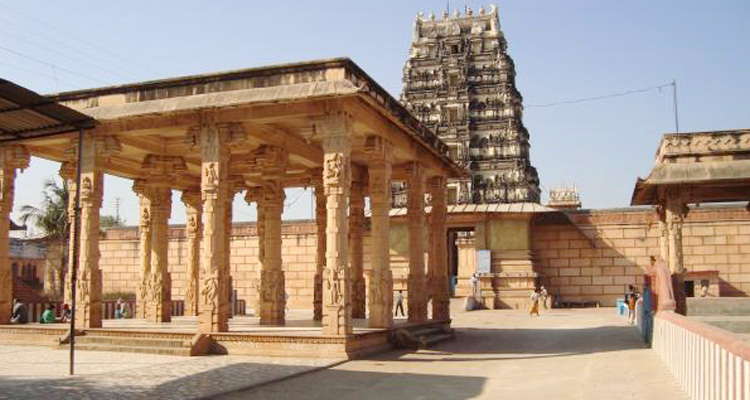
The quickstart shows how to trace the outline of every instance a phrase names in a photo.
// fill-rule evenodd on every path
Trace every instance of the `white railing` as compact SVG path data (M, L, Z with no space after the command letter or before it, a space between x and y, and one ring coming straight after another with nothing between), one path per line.
M750 342L743 341L734 334L685 317L670 311L658 312L654 320L654 326L652 347L662 359L684 389L693 399L708 400L723 400L727 399L750 400Z

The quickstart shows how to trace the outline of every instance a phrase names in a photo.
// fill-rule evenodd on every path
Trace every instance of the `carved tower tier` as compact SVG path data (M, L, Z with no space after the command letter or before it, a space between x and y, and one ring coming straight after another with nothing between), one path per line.
M497 8L492 6L490 13L481 8L476 16L469 8L463 17L457 11L450 16L444 12L441 20L432 15L425 17L420 13L414 23L410 56L404 68L402 102L424 124L433 130L449 146L451 158L470 172L470 178L449 182L448 203L493 203L538 202L540 197L539 181L536 169L531 166L529 158L529 134L522 122L522 97L516 88L514 63L507 53L507 43L500 28ZM396 202L404 196L395 196ZM394 204L400 208L406 204Z

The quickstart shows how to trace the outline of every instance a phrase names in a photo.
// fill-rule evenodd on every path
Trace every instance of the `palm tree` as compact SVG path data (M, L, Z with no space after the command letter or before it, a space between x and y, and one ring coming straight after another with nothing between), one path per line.
M43 232L48 240L59 242L61 253L60 268L58 272L58 281L60 285L59 294L63 293L65 282L65 275L67 268L67 244L69 240L70 225L68 215L68 205L69 193L67 184L64 180L61 186L54 179L49 179L44 182L42 194L43 196L41 207L35 207L31 205L25 205L21 207L21 220L23 224L31 222Z

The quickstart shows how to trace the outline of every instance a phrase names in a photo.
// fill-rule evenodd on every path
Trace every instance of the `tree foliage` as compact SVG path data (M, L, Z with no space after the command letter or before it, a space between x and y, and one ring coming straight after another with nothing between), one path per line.
M32 223L44 233L47 237L58 239L67 239L70 230L70 226L68 216L68 200L69 194L66 182L64 182L60 185L52 179L48 179L44 183L42 194L43 198L40 208L30 205L25 205L21 207L21 220L23 224Z

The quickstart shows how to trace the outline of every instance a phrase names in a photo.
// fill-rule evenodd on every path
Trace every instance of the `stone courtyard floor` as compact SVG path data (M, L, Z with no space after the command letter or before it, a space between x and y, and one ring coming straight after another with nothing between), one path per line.
M77 377L67 378L67 351L41 347L0 345L0 399L57 398L74 399L183 399L213 397L225 393L222 399L400 399L583 399L627 399L640 398L666 400L687 398L654 352L644 347L635 328L627 325L611 308L576 310L550 310L532 319L523 311L494 310L462 312L455 308L453 325L457 330L457 340L441 344L434 349L413 353L393 351L346 363L333 359L298 359L233 356L181 357L86 351L77 352Z
M613 308L543 311L540 318L531 318L523 311L490 310L470 312L454 312L454 326L457 330L457 340L440 345L434 349L415 353L389 352L368 359L348 362L332 368L221 397L226 400L245 399L353 399L357 400L378 399L597 399L651 399L668 400L688 398L654 352L644 346L635 327L628 326L623 318L617 317Z

